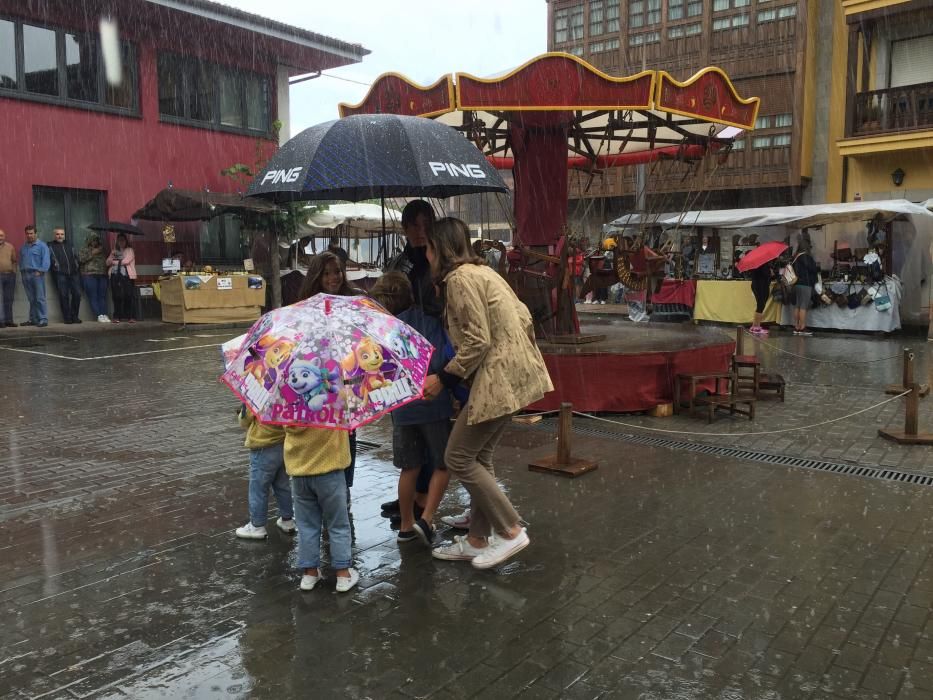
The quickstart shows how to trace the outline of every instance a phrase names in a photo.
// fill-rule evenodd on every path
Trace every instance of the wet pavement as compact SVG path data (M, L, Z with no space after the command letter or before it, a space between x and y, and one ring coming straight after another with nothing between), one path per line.
M417 543L397 544L378 505L392 496L396 478L384 423L365 430L353 497L354 557L363 579L350 595L333 593L333 574L312 593L298 593L293 541L272 528L268 542L239 542L231 531L246 520L247 454L233 416L237 402L215 380L221 368L217 343L240 332L234 329L182 330L147 324L94 331L63 326L0 336L0 389L6 423L0 442L0 615L0 697L161 697L558 698L933 698L933 488L787 467L634 443L617 434L636 429L599 423L603 435L579 435L574 452L600 460L599 470L573 481L527 471L527 462L554 450L551 422L510 428L497 454L498 473L528 525L532 543L516 560L491 572L433 559ZM929 346L920 338L819 337L806 339L775 335L761 353L767 367L788 379L787 403L761 402L757 420L615 417L622 422L676 431L666 437L812 456L933 473L933 448L891 446L874 436L878 428L902 423L901 401L816 429L775 436L716 436L709 433L756 432L816 423L884 401L883 386L901 377L898 359L847 367L832 360L893 357L905 343L917 348L920 378L929 370ZM450 492L441 512L461 512L466 494ZM932 398L921 403L921 428L933 431ZM598 424L578 418L581 430Z

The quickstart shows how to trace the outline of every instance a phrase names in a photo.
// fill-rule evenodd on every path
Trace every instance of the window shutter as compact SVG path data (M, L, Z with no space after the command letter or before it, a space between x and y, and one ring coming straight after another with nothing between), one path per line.
M933 34L920 37L892 42L891 61L891 80L890 87L894 88L929 82L933 82Z

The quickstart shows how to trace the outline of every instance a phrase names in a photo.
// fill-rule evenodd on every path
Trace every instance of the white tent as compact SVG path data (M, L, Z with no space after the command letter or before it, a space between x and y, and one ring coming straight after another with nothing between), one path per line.
M321 231L344 225L348 228L347 232L352 237L370 237L382 231L383 215L382 207L378 204L366 203L348 203L332 205L327 209L309 214L305 224L299 232L303 235L321 235ZM386 231L401 230L401 212L394 208L386 207L384 217Z
M656 222L666 229L699 227L712 229L741 230L746 233L757 233L761 242L784 239L790 230L822 227L820 231L811 231L815 257L825 268L831 266L832 242L848 243L852 249L865 246L865 223L880 214L885 221L893 221L892 244L893 271L902 281L904 292L901 303L901 316L908 322L925 325L929 316L931 293L930 281L933 234L933 213L925 203L920 205L904 200L882 200L846 203L723 210L691 211L680 214L662 214ZM624 227L633 223L627 215L611 222L610 226Z

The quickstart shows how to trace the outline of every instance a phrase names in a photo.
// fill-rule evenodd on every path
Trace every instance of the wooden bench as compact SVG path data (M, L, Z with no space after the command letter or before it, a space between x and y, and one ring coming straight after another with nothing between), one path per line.
M714 394L718 395L732 393L732 388L735 377L732 372L701 372L699 373L680 373L676 375L673 390L673 406L675 414L681 412L681 386L684 381L689 382L689 390L687 395L688 407L688 415L693 415L694 399L696 395L697 385L701 382L714 379L715 385ZM725 391L721 387L721 382L725 382Z
M754 420L755 414L755 406L756 398L749 396L731 394L727 395L711 395L695 397L694 402L702 408L707 408L707 417L708 423L712 423L716 409L728 409L731 416L737 414L747 416L750 420ZM747 408L740 408L744 405Z

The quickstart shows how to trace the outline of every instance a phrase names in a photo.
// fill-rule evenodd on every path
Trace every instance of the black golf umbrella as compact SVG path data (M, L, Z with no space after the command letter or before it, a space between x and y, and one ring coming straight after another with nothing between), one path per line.
M95 224L86 227L92 230L99 231L106 231L118 233L123 233L127 235L141 236L145 235L143 231L137 227L123 222L108 221L107 223Z
M247 194L281 203L308 200L339 200L358 201L375 198L411 196L439 198L481 192L507 192L506 185L478 148L453 128L426 118L384 114L351 116L310 127L286 142L251 183Z

